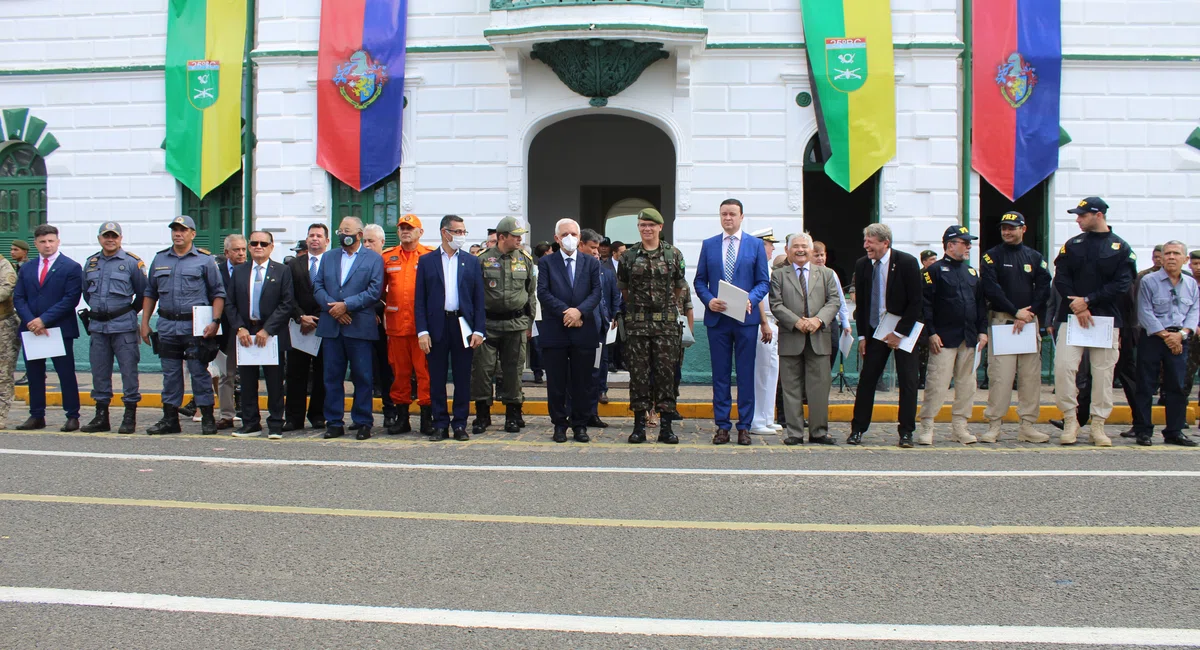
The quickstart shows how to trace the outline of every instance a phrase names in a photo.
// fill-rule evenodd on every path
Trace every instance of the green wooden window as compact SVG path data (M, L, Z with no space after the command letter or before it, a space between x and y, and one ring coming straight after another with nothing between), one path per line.
M341 219L347 217L356 217L361 219L364 225L377 224L384 228L385 234L385 248L398 245L397 223L400 216L400 173L398 169L389 176L360 192L331 176L333 202L333 223L332 228L336 230Z
M32 145L19 141L0 142L0 254L8 255L13 240L23 239L32 246L32 233L37 226L47 222L47 199L46 166L43 158Z
M228 234L243 234L243 178L241 172L233 175L201 200L189 189L181 185L183 196L183 208L182 213L193 218L196 223L197 233L193 245L206 249L215 255L222 254L224 239Z

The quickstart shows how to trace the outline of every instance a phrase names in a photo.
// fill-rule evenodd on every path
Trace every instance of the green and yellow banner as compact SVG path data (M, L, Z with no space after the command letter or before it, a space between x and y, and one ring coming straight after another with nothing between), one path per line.
M823 139L828 143L830 154L824 167L827 175L846 190L852 191L894 157L896 152L896 109L890 0L801 0L804 34L813 88L817 98Z
M180 182L202 198L242 167L241 152L242 77L247 21L247 0L170 0L168 10L166 69L166 167Z

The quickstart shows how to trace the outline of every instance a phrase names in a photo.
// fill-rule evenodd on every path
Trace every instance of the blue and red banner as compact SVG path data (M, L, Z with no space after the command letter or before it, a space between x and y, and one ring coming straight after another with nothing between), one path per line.
M360 191L388 176L400 166L405 57L407 0L322 0L318 70L317 102L318 124L317 164L348 185Z
M990 184L1011 200L1015 200L1053 173L1058 167L1060 100L1062 60L1061 13L1059 0L988 0L974 3L973 42L973 111L972 166Z

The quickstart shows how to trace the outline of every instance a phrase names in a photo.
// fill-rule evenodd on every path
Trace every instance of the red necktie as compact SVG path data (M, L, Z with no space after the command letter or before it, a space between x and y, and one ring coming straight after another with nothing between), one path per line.
M47 275L49 266L49 259L43 259L42 269L39 275L39 286L43 285Z

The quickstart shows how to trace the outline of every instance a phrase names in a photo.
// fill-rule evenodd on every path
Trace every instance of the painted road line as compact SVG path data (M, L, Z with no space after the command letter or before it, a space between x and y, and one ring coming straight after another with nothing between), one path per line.
M733 531L821 533L937 535L1035 535L1058 536L1200 536L1200 526L1041 526L1017 525L848 524L726 521L662 520L457 513L377 510L229 503L33 494L0 493L0 502L24 502L58 504L114 506L229 512L324 516L405 520L612 528L669 529Z
M0 448L0 455L35 456L113 460L197 462L215 464L263 466L299 466L374 469L483 472L636 474L665 475L820 477L908 477L927 478L950 477L987 477L1016 478L1033 477L1178 478L1199 478L1200 471L1168 470L877 470L686 468L598 466L477 465L461 464L428 464L367 461L302 459L239 458L235 457L109 453L48 450L8 449Z
M355 622L571 633L694 637L882 641L1099 645L1200 647L1200 629L970 625L863 624L667 619L365 606L177 596L167 595L40 588L0 587L0 602L42 605L65 605L346 622Z

